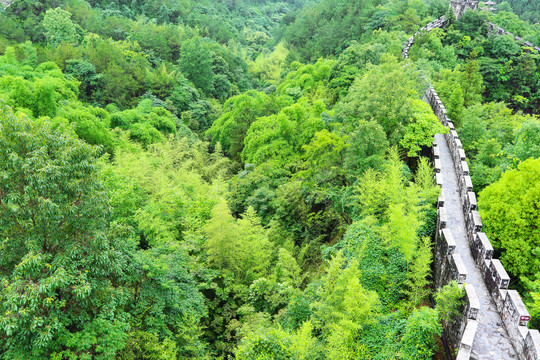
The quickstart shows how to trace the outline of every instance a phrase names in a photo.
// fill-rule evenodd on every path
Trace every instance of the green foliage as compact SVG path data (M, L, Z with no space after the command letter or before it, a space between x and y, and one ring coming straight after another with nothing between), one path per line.
M56 116L60 103L64 100L76 100L78 92L78 82L66 78L55 64L50 62L43 63L33 69L29 66L16 60L15 56L11 57L10 53L15 55L12 47L5 56L0 57L0 96L5 99L6 103L16 109L37 117L46 116L52 117Z
M127 344L125 349L118 356L119 359L126 360L136 358L137 356L141 359L156 360L173 360L177 358L177 348L175 343L168 339L160 343L158 336L151 333L140 331L130 333L130 337L126 341Z
M540 237L538 226L538 213L535 209L539 196L540 159L529 159L518 165L517 169L510 170L504 173L500 180L485 188L480 194L479 207L485 226L485 230L496 248L502 251L501 259L508 270L517 275L533 278L538 271L538 264L534 255L538 250L539 245L537 241Z
M345 259L339 252L328 264L327 271L317 292L318 301L314 303L314 324L316 328L321 328L329 343L326 349L327 357L334 359L340 358L345 359L354 359L363 351L361 346L357 341L357 337L363 326L371 322L373 315L377 313L379 305L378 295L374 292L364 289L359 282L359 276L358 263L353 260L347 267Z
M99 149L87 145L58 130L53 130L49 121L35 122L22 115L14 115L10 109L2 104L0 130L1 173L0 226L2 235L0 265L1 300L0 335L4 340L0 349L6 358L21 358L36 359L51 356L55 353L84 357L94 353L97 358L108 359L125 346L126 331L129 330L128 316L123 309L128 297L128 290L123 286L133 244L106 228L109 206L106 193L101 185L95 159Z
M288 250L284 248L279 248L278 259L275 268L275 275L277 282L289 284L296 287L300 287L302 283L302 278L301 269L298 264L296 260Z
M208 43L199 38L194 38L187 41L182 47L181 56L179 62L180 68L187 78L193 82L199 89L206 94L210 94L214 90L213 88L214 74L212 70L211 58Z
M131 138L136 140L147 146L153 143L165 141L165 135L176 134L176 126L174 117L170 112L163 108L159 107L153 107L151 99L147 99L140 102L137 108L113 113L110 118L110 125L113 129L117 127L125 130L129 130Z
M277 112L283 102L265 94L253 91L249 91L243 94L234 97L225 102L223 110L224 114L216 120L212 126L206 133L212 137L212 145L220 142L226 152L235 160L239 160L244 146L244 139L251 125L259 117L271 114Z
M311 359L430 359L440 327L461 305L459 291L450 286L439 293L437 310L422 308L429 290L430 246L436 215L434 204L441 190L434 183L429 160L420 156L443 129L421 96L430 77L460 132L470 163L475 189L482 189L506 172L539 157L538 119L519 112L535 114L538 107L539 58L509 37L487 37L485 17L499 23L530 41L540 42L540 29L518 20L503 3L497 16L468 11L458 22L450 18L449 27L416 36L409 60L401 61L401 49L411 33L447 12L448 1L272 1L268 0L96 1L15 2L0 15L0 97L15 110L1 112L0 203L1 252L0 259L0 358L172 359L176 358ZM522 284L533 293L526 300L537 310L536 250L531 246L530 273L521 276ZM28 128L23 137L11 128Z
M431 270L430 266L432 262L432 256L431 239L425 236L421 241L421 242L418 248L417 253L408 270L407 275L408 294L410 301L410 306L417 307L427 300L427 296L429 291L428 289L430 282L427 277L430 275Z
M242 158L245 163L251 163L258 165L269 160L275 160L282 163L294 161L294 155L300 153L302 146L309 143L314 136L316 137L316 132L323 128L323 121L315 114L311 113L308 104L300 104L296 104L282 109L277 115L258 119L250 127L244 140L245 146L242 153ZM309 147L305 151L310 152Z
M371 168L378 169L384 161L384 156L389 146L384 130L381 125L374 121L360 121L354 132L350 136L347 140L347 147L345 151L344 165L347 170L347 175L350 176L360 175L367 170Z
M413 107L413 100L418 98L420 84L418 78L414 74L397 62L396 58L390 57L381 65L376 67L371 66L365 74L357 79L351 87L347 96L339 106L338 115L349 129L356 129L359 120L370 121L375 121L382 126L391 145L397 145L404 135L407 125L414 122L415 117ZM425 115L420 118L425 122ZM421 130L424 126L419 126Z
M268 274L271 246L267 238L265 229L260 225L260 221L252 208L248 208L241 219L237 221L233 218L225 201L221 200L212 211L212 217L205 226L205 232L208 238L207 248L210 263L220 269L233 273L240 282L248 285L257 278Z
M400 354L400 359L418 359L427 360L432 358L436 344L435 343L435 336L440 335L442 328L439 322L437 310L429 308L424 306L415 311L408 319L404 334L401 342L402 346Z
M82 28L78 25L72 22L70 13L60 8L47 10L43 20L42 25L45 30L45 36L47 40L51 45L56 46L63 42L65 42L74 45L78 44L82 39Z
M399 143L402 147L408 151L407 154L408 157L415 157L419 156L418 152L422 150L422 147L427 147L431 145L433 141L433 135L445 133L448 132L433 113L430 106L426 102L419 100L412 100L412 111L414 119L405 127L403 136Z
M112 136L110 130L110 115L103 109L83 105L77 102L73 102L64 105L58 112L56 117L53 120L54 123L61 123L66 122L74 125L75 132L80 138L93 145L103 145L106 150L111 151L114 145Z
M403 299L403 295L405 291L406 266L406 262L403 256L397 248L385 246L380 235L378 233L378 228L371 217L364 220L353 222L349 227L342 241L335 246L343 249L346 258L357 259L360 273L360 282L362 286L369 290L376 291L381 300L382 304L391 308L395 306Z
M499 179L503 172L509 168L513 168L522 161L540 156L537 145L538 136L531 136L538 126L538 118L513 113L502 104L490 104L472 106L465 114L463 127L459 129L466 153L472 160L470 164L473 183L476 189L480 190Z
M461 316L465 303L465 290L457 284L457 282L453 281L438 290L435 297L436 303L436 308L438 312L440 320L445 325L453 322Z

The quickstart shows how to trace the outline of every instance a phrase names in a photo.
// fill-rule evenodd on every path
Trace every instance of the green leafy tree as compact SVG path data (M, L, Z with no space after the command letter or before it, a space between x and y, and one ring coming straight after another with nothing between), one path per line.
M208 95L213 91L214 73L212 69L212 59L208 44L200 38L194 37L183 44L180 56L179 63L180 68L185 76L198 88L204 93Z
M437 310L423 306L414 312L407 320L407 324L401 342L400 359L407 360L431 360L436 348L435 336L440 334L442 330L439 320Z
M407 284L409 288L408 294L410 299L409 306L416 307L420 305L425 301L429 291L430 280L428 278L431 271L432 255L431 242L430 238L424 237L421 241L416 254L407 273Z
M296 260L287 249L283 248L279 248L278 259L275 268L275 274L276 280L280 282L289 283L296 287L300 287L303 279L302 275L301 270Z
M271 245L267 238L265 229L261 226L253 208L248 208L240 220L234 220L226 203L223 199L212 209L212 217L204 227L208 240L207 247L210 263L222 270L233 273L241 283L248 285L254 280L267 274L269 269Z
M434 114L430 106L426 102L419 100L413 100L411 105L413 118L405 128L403 136L399 143L404 148L407 150L407 156L412 157L417 157L420 150L421 152L422 147L427 147L432 144L434 135L438 133L446 133L447 131Z
M534 277L539 269L535 256L540 247L540 230L538 226L539 220L538 211L535 210L540 196L540 159L529 159L518 165L517 169L510 170L504 173L500 180L485 188L480 194L479 203L480 213L484 222L485 228L495 248L502 250L501 260L508 270L519 276Z
M461 316L465 302L465 292L463 287L458 285L456 281L452 281L437 291L435 298L436 302L436 308L438 312L440 320L445 326L450 324Z
M450 96L448 103L448 116L454 123L455 121L456 126L460 126L462 122L462 118L464 110L464 101L465 103L463 92L461 87L462 86L458 84L453 90Z
M56 46L63 42L65 42L74 45L78 44L82 39L82 28L71 20L71 13L68 12L59 8L47 10L43 19L42 25L45 30L45 36L51 45Z
M54 356L92 356L102 359L111 359L115 353L124 347L128 325L128 316L122 308L127 299L127 290L122 285L131 254L131 243L119 237L120 233L109 235L107 219L110 207L100 181L95 159L99 150L52 128L49 122L38 122L14 114L4 105L0 105L0 168L3 175L0 181L0 226L2 237L0 244L0 287L0 324L1 352L5 358L18 358L37 359Z
M345 152L344 164L347 170L347 176L359 175L371 168L380 168L384 161L384 157L389 146L384 130L381 125L374 121L361 121L355 130L346 141L348 146Z
M326 349L327 357L333 359L355 359L364 351L358 341L358 336L366 325L371 322L374 316L379 310L380 303L377 293L364 289L359 281L359 275L358 262L353 260L347 267L346 260L340 251L329 263L327 267L327 272L318 291L318 301L314 303L314 325L321 328L329 343Z
M394 57L387 57L380 66L370 66L363 76L359 77L351 87L347 96L340 105L337 111L338 116L352 129L357 128L359 120L370 121L375 121L382 126L391 145L397 145L404 133L404 129L414 118L412 108L413 99L418 99L418 80L416 76L401 64Z
M271 97L263 93L253 91L249 91L243 94L233 97L224 104L223 110L223 114L215 121L206 134L212 137L212 145L220 142L226 152L235 160L239 161L244 145L244 139L251 125L258 118L264 116L268 116L277 112L285 105L284 100Z

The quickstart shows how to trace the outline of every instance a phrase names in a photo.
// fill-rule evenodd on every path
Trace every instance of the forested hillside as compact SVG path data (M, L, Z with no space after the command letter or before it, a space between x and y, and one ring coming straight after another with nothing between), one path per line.
M436 227L438 188L434 183L428 150L435 134L446 131L422 97L429 82L434 84L462 136L476 190L484 189L479 198L490 235L534 312L540 316L538 189L540 146L540 55L508 36L488 35L485 18L532 42L540 45L540 27L513 13L508 3L496 15L472 10L457 21L448 10L448 0L356 0L352 1L196 0L143 1L17 0L0 13L0 359L429 359L442 351L441 324L450 322L462 304L463 293L454 283L436 292L431 287L432 240ZM424 25L445 14L449 17L448 27L420 35L408 60L401 59L402 44ZM437 307L430 307L429 296L436 298ZM513 3L519 15L527 11Z

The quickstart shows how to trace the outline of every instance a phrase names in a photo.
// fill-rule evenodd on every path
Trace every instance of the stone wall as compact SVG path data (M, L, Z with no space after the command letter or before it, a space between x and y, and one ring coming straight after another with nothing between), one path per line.
M493 248L486 234L482 232L482 221L478 211L477 202L469 172L469 168L461 142L452 122L447 116L446 110L434 88L430 87L426 92L425 97L439 120L449 131L445 138L452 155L452 161L458 177L459 192L467 229L467 241L478 268L482 271L483 278L512 342L521 360L540 360L540 331L526 328L530 316L519 294L514 290L508 290L510 279L501 262L497 259L493 259ZM459 319L447 325L446 332L452 347L458 349L457 360L470 359L478 324L477 317L481 305L474 286L467 284L467 270L459 253L456 252L456 244L452 234L452 229L447 228L447 214L444 205L445 200L442 194L438 201L437 228L434 249L434 273L435 285L439 288L453 280L464 286L466 294L466 304ZM458 19L469 8L474 9L478 8L478 2L467 0L451 0L451 6ZM441 174L441 161L437 145L434 141L432 152L436 183L442 187L444 181ZM444 15L419 31L427 31L444 26L446 21ZM415 33L404 46L402 55L406 59L418 33ZM489 22L488 28L498 34L511 34ZM540 48L524 41L524 44L540 52ZM524 40L515 37L519 42Z
M470 358L478 325L477 317L480 309L480 301L474 286L467 284L468 270L464 264L461 256L456 250L456 242L454 238L452 229L447 226L448 222L444 196L440 195L438 202L437 226L434 249L434 274L435 286L439 288L453 281L464 287L466 304L462 311L461 316L445 326L445 333L452 349L457 349L457 359L464 360ZM452 155L452 166L458 165L456 170L458 174L468 173L468 168L463 150L452 123L446 116L446 109L434 89L430 87L426 92L425 99L431 106L436 116L443 125L449 128L449 133L445 137ZM434 142L432 149L432 156L437 184L442 187L444 179L440 176L441 170L441 161L438 144ZM465 192L466 198L470 198L468 193L472 193L472 184L467 181L457 181L460 185L460 193Z
M447 17L443 16L438 19L428 24L424 27L422 28L412 36L410 37L408 41L404 46L402 52L402 54L403 58L407 59L409 57L409 53L410 49L414 43L416 35L417 37L419 33L424 32L428 32L436 28L443 28L446 23L446 18Z
M457 133L451 121L446 115L446 110L435 90L431 86L427 91L425 97L442 124L449 129L449 133L444 136L452 154L454 166L458 175L459 191L467 227L467 239L472 253L484 277L484 281L489 291L514 346L522 360L540 360L540 333L536 330L531 330L527 328L530 316L518 292L514 290L508 290L510 279L501 262L497 259L493 259L493 248L486 234L482 232L482 221L478 211L475 195L469 173L466 157ZM440 287L452 280L456 280L460 284L466 283L467 271L460 260L460 255L455 253L455 241L452 236L452 231L446 227L444 200L440 198L439 203L435 252L435 278L436 286ZM475 332L477 326L476 317L479 307L478 298L475 293L474 288L469 285L465 285L467 296L467 307L461 322L456 322L453 329L449 329L452 344L460 349L457 359L469 359ZM433 147L435 172L440 173L440 160L437 156L437 146Z
M456 17L456 19L458 19L464 14L466 10L470 9L474 10L478 9L478 1L470 0L451 0L450 2L450 6L453 10Z
M489 22L488 23L488 30L490 33L494 33L498 35L511 35L516 41L520 42L524 45L533 49L538 53L540 53L540 47L536 46L533 44L509 32L493 23Z

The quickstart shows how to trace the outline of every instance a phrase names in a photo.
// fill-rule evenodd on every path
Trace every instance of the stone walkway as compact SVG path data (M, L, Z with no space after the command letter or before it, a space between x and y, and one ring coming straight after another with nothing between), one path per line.
M480 301L480 309L477 320L478 326L472 352L471 359L482 360L509 360L518 358L509 338L500 316L483 281L483 277L472 256L467 238L466 227L459 194L457 175L453 165L453 161L450 150L443 135L437 134L435 140L440 150L441 172L443 179L443 191L448 220L447 227L451 231L456 244L456 250L461 256L468 272L466 282L474 286Z

